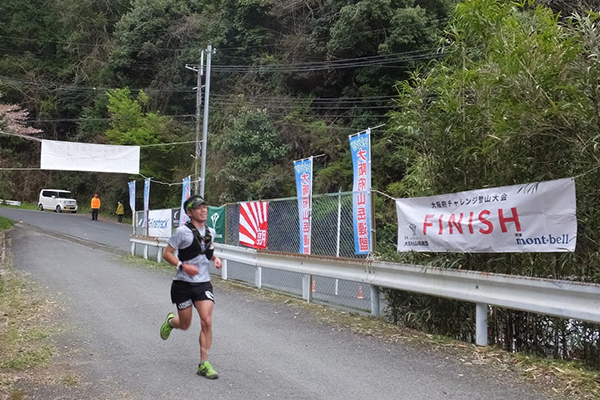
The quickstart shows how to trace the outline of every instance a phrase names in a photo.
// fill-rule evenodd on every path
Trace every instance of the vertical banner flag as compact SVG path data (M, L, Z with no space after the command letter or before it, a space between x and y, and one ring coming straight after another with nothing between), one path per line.
M148 224L149 202L150 182L150 178L146 178L145 180L144 189L144 211L143 226L144 228L148 228Z
M182 182L182 198L181 205L179 222L179 226L183 226L187 221L189 217L187 215L183 207L184 206L184 202L191 196L191 183L190 185L191 177L189 176L185 178L184 178Z
M353 218L355 251L356 254L367 254L372 251L371 230L371 169L370 128L363 132L350 136L350 143L353 165Z
M219 243L225 243L226 212L226 206L215 207L210 205L208 208L208 217L206 225L214 229L216 233L214 240L214 242Z
M258 202L248 202L240 203L239 230L239 240L240 244L259 249L267 249L268 227L268 202L256 201Z
M132 215L135 215L135 198L136 182L134 181L130 181L132 182L128 182L129 188L129 203L132 213Z
M484 253L521 252L575 252L577 236L576 199L575 183L573 178L484 189L428 197L396 199L396 205L398 216L398 251Z
M311 239L312 217L312 196L313 156L308 158L294 161L294 167L296 179L297 195L298 203L300 244L299 249L299 254L311 254Z
M132 213L132 232L135 236L136 233L135 230L136 222L135 203L136 182L134 181L130 181L132 182L128 182L129 190L129 203Z

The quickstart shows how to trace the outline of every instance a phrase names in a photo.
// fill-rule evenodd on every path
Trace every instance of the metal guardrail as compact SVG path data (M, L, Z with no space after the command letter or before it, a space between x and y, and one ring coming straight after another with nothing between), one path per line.
M379 287L383 287L476 303L476 345L487 345L487 323L488 309L490 305L529 312L596 323L600 323L600 285L596 284L496 274L474 271L450 270L424 266L391 263L373 260L352 259L272 252L221 244L216 244L216 254L225 261L221 272L223 279L227 279L227 261L239 262L256 268L255 286L261 287L262 268L273 269L303 274L302 294L304 299L311 301L311 280L313 276L327 277L366 284L371 286L371 313L379 316ZM147 246L166 247L166 239L132 237L132 253L136 242Z
M600 323L600 285L596 284L485 273L476 271L450 270L431 267L391 263L372 260L346 259L306 255L266 252L226 245L218 245L216 252L222 259L238 261L255 266L296 272L308 275L324 276L369 284L373 287L383 287L476 303L476 344L487 345L487 318L489 305L571 319Z
M0 204L4 204L14 206L21 207L22 203L21 201L10 200L0 199Z
M142 236L135 235L130 237L131 247L131 253L134 257L136 253L136 245L143 245L143 255L144 259L148 259L148 252L149 248L156 248L157 250L156 261L160 263L162 260L162 249L166 247L168 238L161 238Z

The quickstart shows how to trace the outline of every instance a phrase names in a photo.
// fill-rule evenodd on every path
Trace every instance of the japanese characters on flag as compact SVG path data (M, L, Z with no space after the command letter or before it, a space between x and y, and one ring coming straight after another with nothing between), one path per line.
M240 203L239 230L239 240L240 244L259 249L267 249L268 229L268 202L256 201L258 202L248 202Z
M191 195L191 180L190 176L182 179L182 197L180 215L179 222L179 226L183 226L189 218L186 213L184 209L184 203Z
M294 167L296 179L299 219L299 229L300 239L299 254L311 254L311 239L312 217L312 198L313 156L308 158L294 161Z
M439 252L477 252L482 253L505 252L573 252L576 246L577 230L575 184L572 178L469 191L452 194L418 198L396 199L398 222L398 251Z
M353 165L353 218L355 251L356 254L367 254L372 251L371 226L371 161L370 138L370 128L363 132L350 136L350 143Z
M148 224L149 204L150 180L150 177L145 179L144 190L144 213L143 226L144 228L148 228Z
M130 181L132 182L128 182L129 190L129 203L132 213L132 215L135 215L135 200L136 182L134 181Z

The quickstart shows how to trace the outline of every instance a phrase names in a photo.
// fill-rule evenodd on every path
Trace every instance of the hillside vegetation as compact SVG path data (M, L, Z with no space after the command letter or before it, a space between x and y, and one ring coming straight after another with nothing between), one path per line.
M590 282L600 282L599 252L600 232L600 144L600 35L598 16L586 1L414 0L138 0L60 0L39 1L3 0L0 5L0 102L29 110L31 131L20 133L38 138L97 143L142 145L141 174L164 184L153 184L150 208L174 207L179 203L180 187L170 185L193 173L196 74L184 66L200 64L201 51L213 45L206 196L213 203L295 196L292 160L320 154L315 166L315 194L351 189L352 173L347 135L384 124L373 133L373 187L394 197L423 196L576 176L578 232L577 251L571 254L396 254L395 208L387 199L377 196L377 249L379 257L421 264ZM41 187L57 187L71 190L85 203L94 192L100 192L106 205L128 198L126 181L142 178L121 175L28 170L39 166L39 142L0 134L0 166L13 170L0 170L0 197L34 201ZM580 359L600 365L599 327L494 308L490 318L491 340L508 350L524 350L557 358ZM474 305L390 291L391 321L472 341ZM0 128L15 131L4 119Z

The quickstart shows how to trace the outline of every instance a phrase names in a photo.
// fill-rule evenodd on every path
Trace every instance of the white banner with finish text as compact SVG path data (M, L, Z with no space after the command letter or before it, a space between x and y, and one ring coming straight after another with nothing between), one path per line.
M569 178L558 180L461 192L452 194L418 198L396 199L398 222L398 251L483 253L522 252L573 252L576 246L577 230L575 184L574 179Z
M148 225L148 236L153 237L158 237L167 238L172 235L172 209L163 209L161 210L149 210Z

